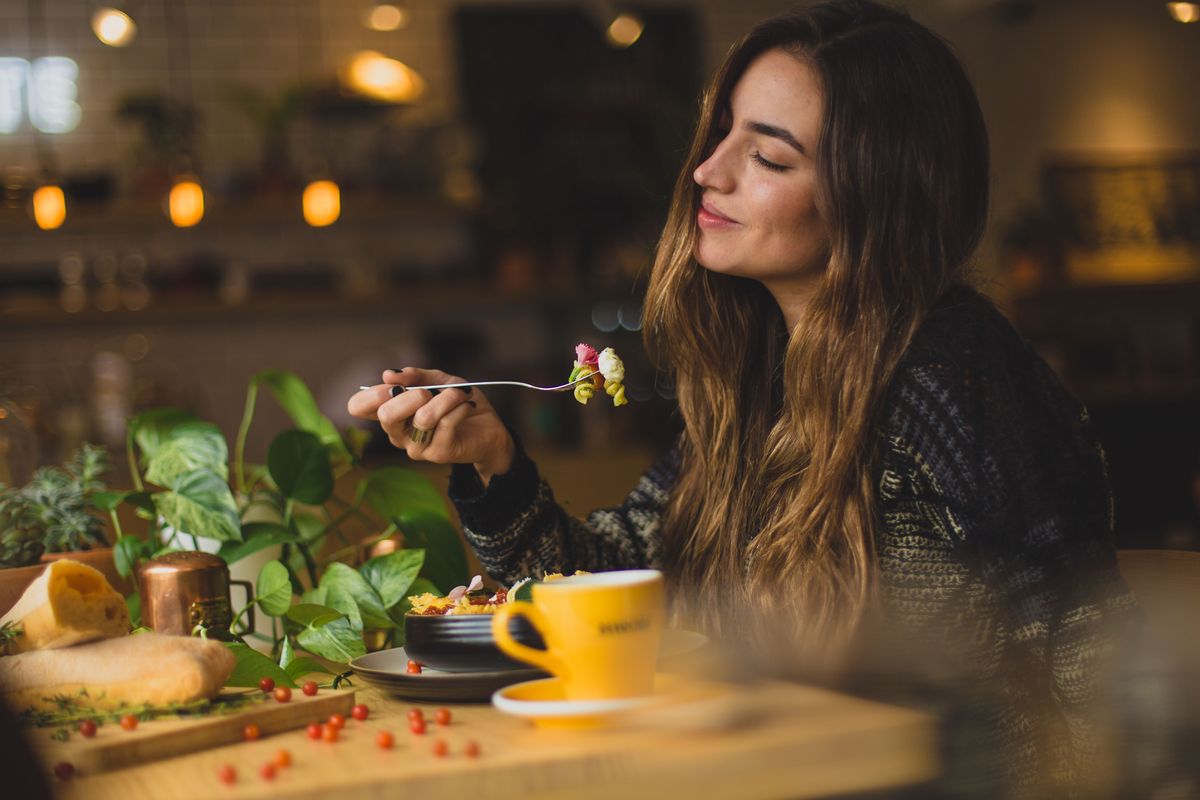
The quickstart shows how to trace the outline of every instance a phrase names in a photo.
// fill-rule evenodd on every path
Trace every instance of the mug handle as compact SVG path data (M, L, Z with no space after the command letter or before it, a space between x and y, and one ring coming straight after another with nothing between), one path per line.
M241 580L230 580L231 586L240 586L246 591L246 599L249 622L249 628L246 633L256 633L256 623L254 611L254 588L250 582Z
M509 630L509 619L514 616L525 616L545 640L549 626L544 616L534 604L524 601L511 601L500 606L492 619L492 631L494 640L501 651L516 659L530 663L562 678L567 677L568 670L565 663L550 652L533 648L518 642L513 638Z

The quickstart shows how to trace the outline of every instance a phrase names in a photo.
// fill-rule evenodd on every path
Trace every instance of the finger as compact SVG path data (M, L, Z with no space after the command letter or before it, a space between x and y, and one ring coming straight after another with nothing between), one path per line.
M424 444L417 444L415 448L420 459L439 464L449 463L459 460L458 455L462 448L456 436L456 432L460 423L475 412L474 401L464 400L438 421L431 440Z
M457 432L461 423L477 412L476 402L468 400L452 410L439 420L437 431L440 442L457 442ZM453 447L453 454L457 454L458 447Z
M390 398L388 385L380 384L367 389L363 389L348 398L347 409L351 416L361 419L372 420L377 420L377 409Z
M438 427L439 421L447 414L470 400L469 395L460 390L445 390L420 407L412 417L412 424L419 428L426 430L432 430Z
M426 390L411 390L389 399L378 408L377 413L380 424L390 436L403 434L407 429L411 417L425 404L431 401L435 395Z

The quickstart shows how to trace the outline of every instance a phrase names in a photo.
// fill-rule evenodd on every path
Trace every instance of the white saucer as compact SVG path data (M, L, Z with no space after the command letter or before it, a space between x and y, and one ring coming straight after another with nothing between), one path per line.
M659 702L662 696L653 695L645 697L604 700L567 700L564 694L562 681L557 676L515 684L498 690L492 696L492 704L502 712L527 719L540 727L553 728L588 728L602 725L615 715Z

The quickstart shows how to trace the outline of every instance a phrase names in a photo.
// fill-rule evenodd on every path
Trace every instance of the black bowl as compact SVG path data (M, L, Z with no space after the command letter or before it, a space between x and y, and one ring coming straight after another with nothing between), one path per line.
M531 664L510 658L498 648L492 634L493 614L471 614L467 615L407 615L405 619L405 650L409 658L433 669L449 672L487 672L514 669L530 670ZM510 622L510 631L517 642L536 648L544 649L543 639L524 617L513 617Z

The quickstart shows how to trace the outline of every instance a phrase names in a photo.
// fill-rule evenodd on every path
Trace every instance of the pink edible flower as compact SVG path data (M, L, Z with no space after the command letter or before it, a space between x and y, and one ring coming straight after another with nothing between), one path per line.
M579 343L575 350L577 364L595 366L598 364L598 353L594 348L585 343Z
M468 594L468 592L481 588L483 584L481 576L475 575L468 586L457 586L448 593L447 597L452 600L457 601Z

